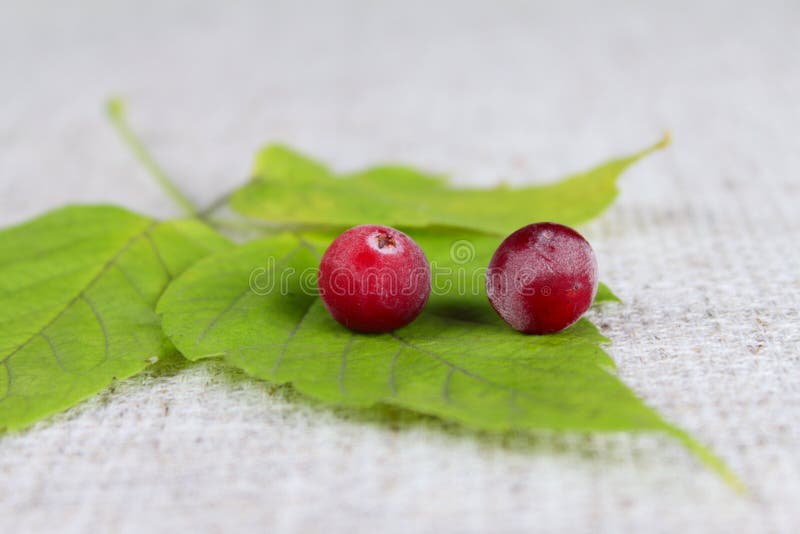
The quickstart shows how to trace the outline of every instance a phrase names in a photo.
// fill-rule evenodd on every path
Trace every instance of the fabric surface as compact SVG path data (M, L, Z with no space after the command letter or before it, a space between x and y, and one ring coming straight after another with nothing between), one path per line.
M0 223L11 224L67 202L114 202L157 216L176 215L175 208L118 140L102 115L102 101L115 92L126 96L132 123L179 185L201 206L245 179L255 150L266 141L281 139L344 169L390 159L449 173L461 184L540 183L650 144L669 128L675 143L625 173L618 203L584 231L597 250L602 276L625 302L590 313L614 343L610 350L623 380L657 410L715 450L746 481L751 493L740 497L672 440L655 436L611 435L523 438L482 436L437 421L400 414L392 424L373 414L332 410L250 379L215 362L149 371L23 432L0 436L0 532L411 532L720 532L787 533L800 531L800 253L797 240L800 233L800 9L797 2L581 2L397 2L202 2L108 1L58 2L4 0L0 17Z

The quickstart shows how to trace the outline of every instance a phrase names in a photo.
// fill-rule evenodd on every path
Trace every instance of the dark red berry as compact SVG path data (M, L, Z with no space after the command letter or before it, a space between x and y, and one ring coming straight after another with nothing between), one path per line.
M579 233L568 227L553 223L539 223L526 226L514 232L504 240L495 252L490 262L486 282L487 295L492 306L502 319L517 330L530 334L546 334L559 331L573 324L592 304L598 288L597 264L594 252L589 244Z
M418 245L406 234L390 227L374 225L363 225L349 229L336 238L323 255L319 268L318 283L323 303L335 320L350 329L363 332L387 332L403 327L415 319L426 304L431 288L431 272L427 259Z

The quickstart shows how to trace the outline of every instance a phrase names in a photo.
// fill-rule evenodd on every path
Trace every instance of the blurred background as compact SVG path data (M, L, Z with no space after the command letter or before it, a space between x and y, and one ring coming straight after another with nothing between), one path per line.
M795 243L800 227L800 2L472 2L80 1L0 0L0 224L18 222L66 202L114 202L159 217L178 212L120 142L103 115L103 103L112 94L126 98L131 123L180 187L201 206L247 179L255 150L270 140L286 142L343 170L390 159L450 174L457 184L540 183L651 144L669 129L674 144L625 173L619 203L584 230L598 252L603 277L625 302L592 313L607 335L622 378L653 406L718 452L752 489L747 497L738 496L673 442L649 436L546 437L523 443L474 435L427 420L374 425L367 417L323 409L207 362L178 373L140 376L23 433L0 437L0 532L225 530L400 532L796 532L800 525L800 333L800 254Z

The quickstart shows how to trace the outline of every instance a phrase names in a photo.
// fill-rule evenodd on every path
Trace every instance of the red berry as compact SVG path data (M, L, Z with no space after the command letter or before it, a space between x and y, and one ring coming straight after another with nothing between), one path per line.
M573 324L592 304L598 288L597 264L594 252L589 244L579 233L568 227L553 223L538 223L521 228L506 238L495 252L490 262L486 280L487 295L492 306L502 319L515 329L528 334L546 334L559 331Z
M374 225L363 225L349 229L336 238L323 255L318 273L318 285L323 303L335 320L350 329L363 332L387 332L406 326L417 317L427 302L431 287L431 270L422 249L406 234L390 227Z

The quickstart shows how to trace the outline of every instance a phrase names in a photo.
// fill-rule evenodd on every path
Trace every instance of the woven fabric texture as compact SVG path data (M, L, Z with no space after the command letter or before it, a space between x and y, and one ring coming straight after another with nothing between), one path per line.
M203 205L246 179L255 149L269 140L283 140L344 169L390 159L449 173L459 184L537 183L649 145L669 128L675 143L626 172L617 204L583 230L597 250L602 277L625 301L590 313L614 343L609 349L623 380L669 419L711 447L746 481L751 493L740 497L672 440L653 435L544 436L534 439L481 436L448 424L401 415L391 425L374 415L323 408L283 388L271 388L211 361L168 372L147 372L23 432L0 436L0 533L71 532L650 532L790 533L800 531L800 145L800 9L797 2L331 2L81 1L4 0L0 17L0 224L15 223L67 202L115 202L158 217L178 212L117 139L101 112L104 99L116 93L126 96L133 125L190 198Z

